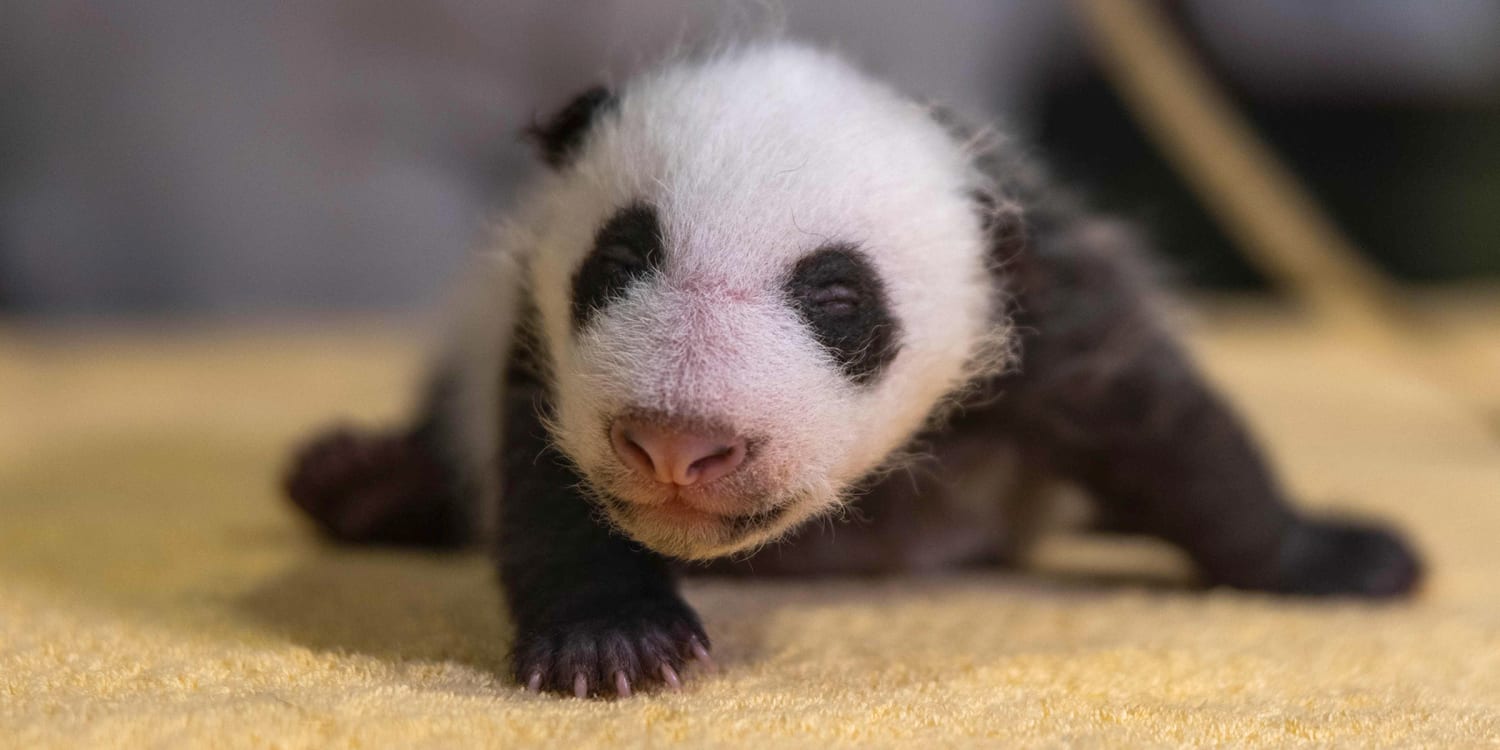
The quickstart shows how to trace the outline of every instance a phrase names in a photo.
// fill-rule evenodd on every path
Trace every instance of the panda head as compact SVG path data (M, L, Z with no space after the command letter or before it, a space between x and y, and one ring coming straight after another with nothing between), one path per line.
M554 393L549 427L556 445L579 469L591 494L612 524L650 548L682 559L710 558L753 547L838 506L850 487L886 462L959 387L999 365L1007 338L981 220L972 196L982 187L968 154L928 111L825 53L775 43L665 67L620 91L590 90L534 133L552 170L537 193L526 223L529 280Z

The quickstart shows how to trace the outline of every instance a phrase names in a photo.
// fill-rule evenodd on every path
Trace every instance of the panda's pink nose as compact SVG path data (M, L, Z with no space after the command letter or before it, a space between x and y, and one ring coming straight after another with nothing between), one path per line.
M684 486L710 483L733 472L744 462L747 450L745 438L729 434L681 427L668 422L620 418L613 423L610 433L613 449L624 464L643 476L665 484Z

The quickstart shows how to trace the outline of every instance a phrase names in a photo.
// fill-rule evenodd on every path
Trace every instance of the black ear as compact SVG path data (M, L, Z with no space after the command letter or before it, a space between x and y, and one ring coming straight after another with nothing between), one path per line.
M559 169L567 165L583 144L588 133L597 119L616 105L616 96L605 86L595 86L578 95L571 102L545 121L534 124L525 130L524 134L537 145L542 159L550 168Z

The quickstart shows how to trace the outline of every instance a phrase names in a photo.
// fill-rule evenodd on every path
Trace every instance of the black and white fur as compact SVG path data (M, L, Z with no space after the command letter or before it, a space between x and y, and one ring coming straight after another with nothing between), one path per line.
M1307 519L1291 507L1235 415L1207 385L1158 318L1135 240L1127 229L1084 212L1042 185L997 139L976 136L824 52L772 42L666 66L616 91L593 89L532 132L551 170L506 225L471 277L420 415L410 429L390 434L337 431L303 450L288 480L289 495L334 537L351 541L445 545L491 539L513 622L515 678L532 689L604 696L677 681L687 660L707 657L709 639L674 585L674 570L703 566L735 573L871 573L1001 561L1025 514L1016 500L1053 478L1080 484L1114 527L1160 536L1187 551L1209 582L1274 592L1389 596L1407 593L1421 578L1418 559L1396 535L1378 528ZM622 421L739 438L744 464L715 481L678 487L632 469L611 439L611 425ZM853 508L836 535L807 520Z

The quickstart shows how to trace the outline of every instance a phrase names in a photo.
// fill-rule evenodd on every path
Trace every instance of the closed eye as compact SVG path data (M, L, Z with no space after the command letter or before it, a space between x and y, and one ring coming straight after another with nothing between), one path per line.
M596 312L623 296L631 286L640 283L660 267L664 259L663 239L655 210L647 204L637 203L623 208L608 220L596 233L594 247L583 260L572 279L572 314L574 329L581 329Z
M848 244L831 244L818 249L796 262L785 282L788 299L816 341L824 348L847 377L858 384L870 384L896 356L900 348L900 332L876 269L856 246Z
M599 257L609 264L627 272L631 272L643 269L646 263L639 253L627 245L621 244L609 244L599 248Z
M853 314L858 309L861 299L859 292L848 284L840 282L833 282L811 290L807 293L807 302L818 307L821 311L827 314L840 316Z

